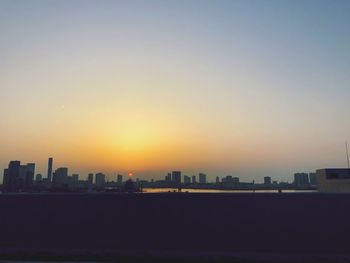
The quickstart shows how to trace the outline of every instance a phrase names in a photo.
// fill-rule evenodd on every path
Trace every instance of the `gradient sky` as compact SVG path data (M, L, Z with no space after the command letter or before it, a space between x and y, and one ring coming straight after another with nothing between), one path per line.
M48 156L54 157L54 167L69 166L70 173L77 172L84 177L89 172L105 172L113 178L114 174L132 171L141 178L162 178L167 171L180 170L189 175L204 171L211 178L230 174L241 177L241 181L262 181L262 177L269 175L278 180L292 180L294 172L315 170L320 167L346 167L345 140L350 140L350 1L295 0L185 1L130 1L26 1L0 0L0 167L5 168L11 159L37 163L38 171L45 174Z

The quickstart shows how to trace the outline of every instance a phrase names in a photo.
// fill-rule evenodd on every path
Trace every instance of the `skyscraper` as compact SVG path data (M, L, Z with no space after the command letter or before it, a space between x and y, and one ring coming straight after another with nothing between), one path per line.
M79 181L79 174L72 174L72 181L73 187L78 187Z
M184 178L184 184L190 184L191 182L191 177L185 175Z
M206 174L202 173L199 173L199 183L201 184L205 184L206 182Z
M4 191L9 192L15 192L19 191L20 187L20 170L21 164L20 166L20 161L11 161L8 166L8 167L9 168L4 170L3 185Z
M119 174L117 176L117 182L118 184L122 184L123 180L123 175Z
M28 163L26 166L25 178L24 183L25 181L25 189L26 189L30 188L33 184L35 172L35 164L33 163Z
M196 176L194 174L192 177L192 184L195 184L196 182Z
M41 183L42 179L42 175L41 174L37 174L35 179L35 183L37 184Z
M30 163L26 165L21 165L20 161L11 161L9 164L8 168L4 170L3 184L4 190L4 191L9 192L17 192L25 190L28 190L33 184L35 169L35 165L34 163Z
M172 182L176 185L180 185L181 183L181 171L173 171L172 174Z
M98 173L95 175L95 179L96 187L99 188L103 188L105 185L105 175L102 173Z
M5 170L4 168L3 179L3 186L6 187L4 186L8 185L9 175L9 171L7 167Z
M165 181L167 182L171 182L172 181L171 178L171 173L168 173L165 177Z
M62 167L62 168L55 169L57 170L53 173L52 183L54 187L61 187L68 186L68 168Z
M53 162L53 158L50 157L48 160L48 171L47 176L49 184L50 183L52 182L52 170Z
M316 177L316 173L309 173L309 177L310 185L317 185Z
M93 176L95 176L91 173L89 174L88 175L88 183L89 185L93 185Z
M295 186L304 186L309 185L309 174L305 173L295 173L294 176L294 182Z
M25 165L20 165L19 171L18 184L19 189L24 189L25 187L25 183L27 170L27 166Z

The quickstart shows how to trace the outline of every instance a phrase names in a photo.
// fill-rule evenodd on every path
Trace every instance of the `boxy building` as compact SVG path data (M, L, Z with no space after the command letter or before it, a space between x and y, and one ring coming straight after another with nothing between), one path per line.
M316 171L316 179L317 187L319 192L334 193L350 193L350 169L346 168L328 168L324 169L320 169Z

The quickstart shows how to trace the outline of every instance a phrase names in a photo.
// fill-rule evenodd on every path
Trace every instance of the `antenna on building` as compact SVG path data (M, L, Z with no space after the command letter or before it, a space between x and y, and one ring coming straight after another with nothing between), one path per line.
M350 167L349 156L348 147L348 143L346 140L345 144L346 148L346 152L347 158L348 170Z

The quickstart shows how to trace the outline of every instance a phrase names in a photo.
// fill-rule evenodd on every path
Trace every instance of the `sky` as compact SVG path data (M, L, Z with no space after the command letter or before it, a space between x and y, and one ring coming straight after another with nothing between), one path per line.
M112 178L118 173L132 172L140 178L163 178L168 171L179 170L188 175L205 172L212 181L215 176L235 175L243 181L262 181L263 176L272 176L273 180L291 181L295 172L308 172L327 167L346 167L345 141L350 139L350 87L350 1L330 0L258 0L215 0L137 1L131 0L109 1L56 0L42 1L0 0L0 168L5 168L11 159L37 163L37 173L46 174L48 157L54 157L54 168L69 166L69 173L79 173L83 178L90 172L105 172Z

